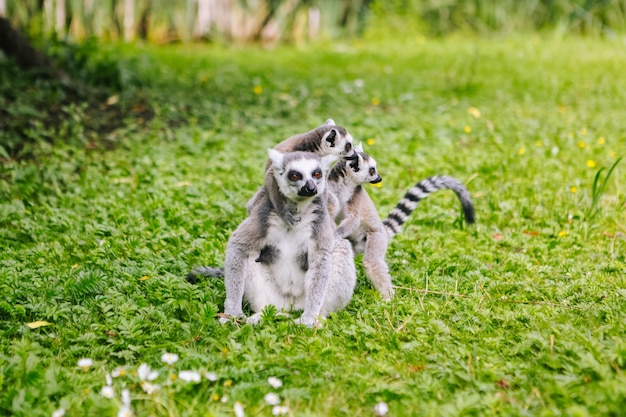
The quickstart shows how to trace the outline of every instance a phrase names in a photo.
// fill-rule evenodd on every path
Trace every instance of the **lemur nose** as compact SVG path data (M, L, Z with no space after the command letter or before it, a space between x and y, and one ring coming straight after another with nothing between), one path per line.
M312 196L316 194L317 193L317 189L316 185L312 180L308 180L304 186L301 189L299 194L303 196Z

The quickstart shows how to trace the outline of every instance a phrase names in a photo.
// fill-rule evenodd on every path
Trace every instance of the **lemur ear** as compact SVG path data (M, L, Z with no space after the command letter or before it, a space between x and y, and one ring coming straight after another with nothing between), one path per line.
M328 155L321 158L321 166L323 171L326 172L330 169L331 165L338 160L338 156L334 155Z
M284 154L274 149L269 148L271 149L268 149L268 156L272 163L272 166L277 167L282 167L284 159Z
M336 129L332 129L324 136L323 140L325 140L330 143L330 147L334 147L335 145L335 141L337 136L337 132Z
M329 119L326 120L324 124L325 125L335 126L336 125L334 120L329 118Z
M363 148L362 143L361 141L360 143L354 146L355 150L355 151L359 152L363 152Z

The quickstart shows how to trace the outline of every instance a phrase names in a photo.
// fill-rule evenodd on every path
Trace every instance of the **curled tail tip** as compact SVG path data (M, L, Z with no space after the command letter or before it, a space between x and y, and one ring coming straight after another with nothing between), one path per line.
M467 205L463 205L463 210L465 219L468 224L475 224L476 220L475 215L475 211L474 207L471 203Z

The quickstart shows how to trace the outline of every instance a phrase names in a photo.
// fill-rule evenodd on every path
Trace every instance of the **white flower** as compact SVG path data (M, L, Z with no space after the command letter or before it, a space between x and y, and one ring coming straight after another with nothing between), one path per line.
M131 409L130 408L130 407L124 405L124 406L121 407L118 413L118 417L132 417L133 414Z
M111 386L112 384L112 378L110 374L108 373L104 375L106 376L105 377L106 385Z
M225 395L221 397L220 401L223 403L227 403L228 401L228 396Z
M139 377L142 381L151 381L157 378L158 376L158 372L156 371L152 371L150 367L146 364L142 363L139 367L137 372Z
M83 358L79 360L78 361L78 366L84 370L85 370L93 365L93 360L90 358Z
M264 398L265 402L269 405L276 405L280 404L280 397L275 393L269 393L264 396Z
M121 367L117 367L111 372L111 376L114 378L115 378L126 375L126 371L125 369Z
M374 412L377 417L381 417L386 415L388 413L389 409L388 404L384 402L380 402L376 404L374 408Z
M145 393L146 392L147 394L151 394L157 391L160 387L159 385L154 385L146 381L142 381L141 386Z
M206 372L204 375L206 379L212 382L214 382L218 380L218 377L216 373L212 372Z
M238 417L244 417L245 415L243 405L239 402L235 402L233 408L234 408L235 416Z
M277 405L272 408L272 415L278 416L285 415L290 412L289 408L290 407Z
M269 377L267 381L272 387L276 389L280 388L283 384L281 380L277 378L272 376L273 377Z
M177 362L179 358L180 357L176 354L172 353L164 353L161 357L161 361L162 361L170 365L171 365Z
M361 79L355 79L354 81L354 85L359 88L363 87L364 85L364 81Z
M114 390L112 386L108 385L106 386L104 386L101 390L101 395L106 398L108 399L112 399L114 396Z
M64 408L59 408L61 409L56 410L52 413L52 417L62 417L64 416L66 411L65 410Z
M121 394L122 400L123 405L130 410L130 394L128 389L124 389Z
M186 382L200 382L201 378L201 376L198 372L190 370L184 370L179 372L178 377L182 380Z

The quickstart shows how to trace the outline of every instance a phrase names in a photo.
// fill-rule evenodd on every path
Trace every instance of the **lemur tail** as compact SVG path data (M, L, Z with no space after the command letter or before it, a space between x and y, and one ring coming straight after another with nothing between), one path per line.
M475 217L474 206L467 188L456 178L448 176L433 176L420 181L411 188L400 201L383 222L389 236L391 238L401 231L401 227L416 208L420 201L427 197L432 193L444 189L449 189L453 190L460 200L466 222L471 224L475 222Z
M198 283L200 277L219 278L224 278L224 268L217 268L211 267L203 266L194 268L191 272L187 274L186 279L189 283L194 284Z

